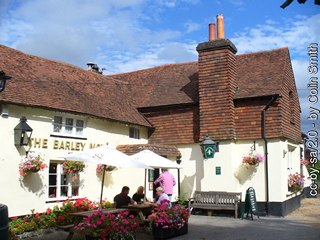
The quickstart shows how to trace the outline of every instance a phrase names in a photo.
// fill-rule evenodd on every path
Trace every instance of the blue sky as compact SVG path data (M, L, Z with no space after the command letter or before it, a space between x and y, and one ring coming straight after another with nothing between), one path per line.
M307 131L310 127L306 118L307 111L310 105L307 101L309 76L306 69L309 61L307 50L308 45L313 42L320 43L320 6L314 5L313 0L309 0L304 4L299 4L296 0L284 10L279 7L285 0L262 1L244 0L207 1L195 0L44 0L0 0L0 43L30 54L69 63L85 69L88 61L97 63L100 67L106 68L103 74L110 74L131 71L169 63L197 61L196 44L208 40L208 24L215 21L216 14L223 14L225 22L225 36L233 41L238 49L238 53L242 53L273 49L288 46L290 52L302 110L303 131Z

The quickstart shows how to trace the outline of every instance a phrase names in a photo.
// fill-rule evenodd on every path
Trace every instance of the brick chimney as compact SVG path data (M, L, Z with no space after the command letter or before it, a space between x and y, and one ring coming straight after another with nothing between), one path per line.
M213 140L235 139L235 112L233 100L236 88L236 60L235 55L237 50L233 43L228 39L224 39L224 32L223 15L217 15L217 36L212 36L212 24L209 25L209 41L201 43L197 46L198 56L198 67L199 75L198 79L199 89L199 108L200 130L200 139L202 139L207 132Z

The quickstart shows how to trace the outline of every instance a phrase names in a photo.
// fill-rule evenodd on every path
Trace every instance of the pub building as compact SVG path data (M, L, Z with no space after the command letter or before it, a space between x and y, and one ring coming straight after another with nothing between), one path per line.
M247 188L251 187L255 189L257 204L260 213L283 216L300 206L300 192L292 193L288 186L288 174L298 172L308 176L304 166L300 166L303 150L301 131L300 106L288 47L238 55L236 46L224 36L223 15L217 15L217 24L209 24L209 40L197 45L198 61L165 65L121 74L103 75L96 64L89 63L87 71L69 64L34 56L0 45L0 70L10 78L4 91L0 93L0 160L1 164L0 175L1 203L8 206L10 216L29 214L31 209L42 212L67 198L75 199L81 197L97 201L100 195L101 177L96 172L96 165L87 163L83 173L64 173L63 168L64 156L71 152L78 152L107 144L129 155L147 149L178 163L183 167L179 170L173 169L169 170L179 182L174 188L173 201L180 193L191 197L195 191L216 191L241 192L244 201ZM123 168L106 175L103 198L111 201L124 185L130 186L130 196L135 192L138 186L146 184L146 198L153 199L154 189L152 182L159 174L159 168L149 172L145 179L145 169ZM19 175L19 165L24 158L33 154L43 158L48 167L24 177ZM253 152L262 155L265 160L256 166L243 165L243 158ZM205 140L212 144L208 149Z

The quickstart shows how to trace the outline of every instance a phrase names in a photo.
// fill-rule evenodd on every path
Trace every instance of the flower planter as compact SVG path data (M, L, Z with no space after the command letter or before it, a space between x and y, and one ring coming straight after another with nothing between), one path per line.
M85 239L88 240L97 240L100 238L98 237L85 236Z
M30 172L35 173L36 173L40 171L40 168L33 168L35 169L30 169Z
M175 237L189 233L188 232L188 223L186 223L182 228L178 229L174 228L168 229L169 228L156 227L154 226L152 231L154 240L158 240L167 239Z
M121 237L121 240L134 240L137 238L134 236L130 237ZM85 236L85 239L88 240L97 240L100 238L98 237ZM118 237L110 237L106 239L113 240L120 240L120 238Z

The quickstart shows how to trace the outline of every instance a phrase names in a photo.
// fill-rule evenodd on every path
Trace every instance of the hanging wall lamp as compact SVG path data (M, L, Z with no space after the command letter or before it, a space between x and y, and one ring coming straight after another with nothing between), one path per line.
M200 144L201 149L204 157L206 159L214 158L215 151L216 152L218 152L218 143L214 141L210 138L208 134L207 133L204 139Z
M33 130L26 122L27 120L25 116L23 116L20 118L20 122L14 129L14 137L15 145L18 146L27 146L29 143Z

